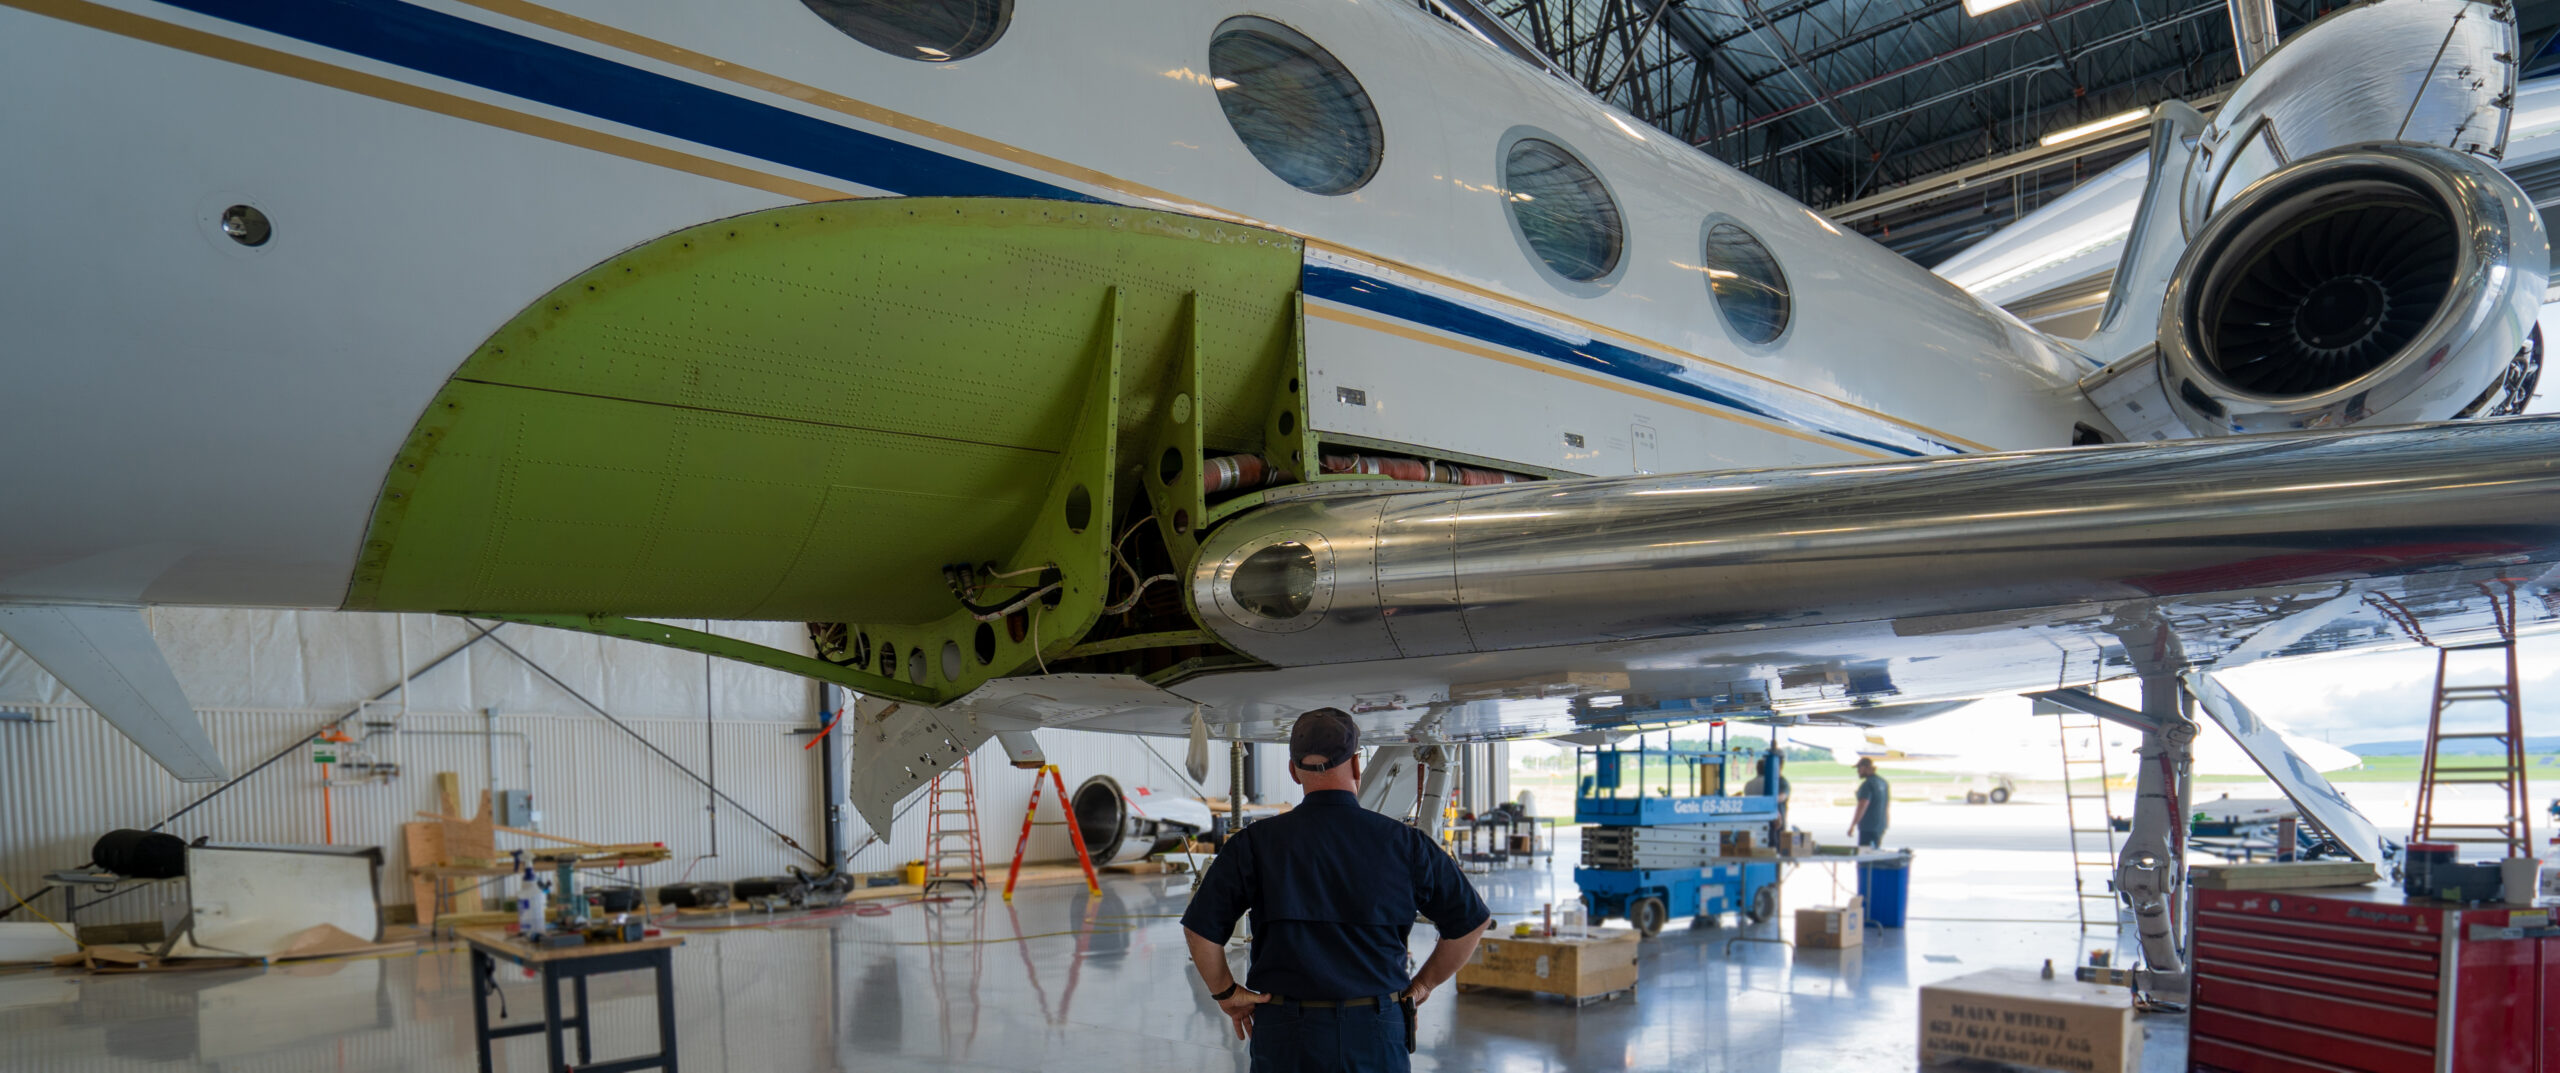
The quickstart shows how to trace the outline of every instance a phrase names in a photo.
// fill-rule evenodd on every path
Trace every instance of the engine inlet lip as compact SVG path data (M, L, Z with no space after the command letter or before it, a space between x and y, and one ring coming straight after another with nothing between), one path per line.
M2303 396L2264 393L2238 383L2228 372L2217 328L2226 321L2227 309L2249 274L2295 239L2297 231L2342 212L2397 208L2419 212L2439 235L2450 238L2457 250L2456 277L2462 272L2459 212L2451 202L2396 175L2374 174L2370 168L2348 173L2332 172L2287 185L2278 196L2245 208L2234 203L2231 224L2216 237L2209 272L2189 294L2180 323L2204 360L2199 365L2208 390L2237 399L2295 399ZM2358 373L2310 392L2313 397L2355 384L2388 367L2391 356L2383 356ZM2376 300L2387 302L2389 294L2363 277L2342 277L2321 286L2321 292L2342 284L2364 283ZM2361 341L2365 332L2349 331L2331 347L2312 337L2302 340L2316 350L2337 350ZM2411 342L2423 340L2455 305L2449 301L2440 303Z
M2343 147L2297 160L2249 185L2207 223L2182 256L2167 289L2159 326L2160 376L2173 408L2199 433L2239 433L2342 426L2389 407L2418 390L2436 370L2432 362L2402 360L2406 355L2442 352L2468 337L2486 317L2482 298L2506 272L2511 229L2500 191L2471 173L2481 166L2450 151L2406 144L2374 143ZM2208 325L2251 253L2295 225L2349 198L2371 203L2376 197L2426 211L2453 234L2455 261L2448 291L2428 319L2396 355L2357 375L2305 395L2272 395L2246 390L2223 375Z

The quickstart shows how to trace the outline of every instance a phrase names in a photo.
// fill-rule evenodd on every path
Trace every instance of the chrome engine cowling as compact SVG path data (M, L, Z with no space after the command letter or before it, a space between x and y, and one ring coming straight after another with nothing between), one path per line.
M2177 415L2197 434L2220 435L2431 421L2493 412L2530 395L2540 356L2530 336L2545 293L2551 251L2541 220L2524 194L2495 167L2475 156L2405 142L2345 146L2298 160L2256 180L2215 214L2192 240L2170 279L2159 329L2161 385Z

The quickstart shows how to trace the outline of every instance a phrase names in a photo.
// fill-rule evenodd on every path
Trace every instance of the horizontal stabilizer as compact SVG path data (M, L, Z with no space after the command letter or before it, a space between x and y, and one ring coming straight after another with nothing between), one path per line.
M991 736L966 708L957 706L939 711L924 705L860 696L853 705L849 796L874 835L886 841L901 801L971 754Z
M178 779L187 782L219 782L228 777L225 766L151 634L141 608L68 605L0 605L0 633Z

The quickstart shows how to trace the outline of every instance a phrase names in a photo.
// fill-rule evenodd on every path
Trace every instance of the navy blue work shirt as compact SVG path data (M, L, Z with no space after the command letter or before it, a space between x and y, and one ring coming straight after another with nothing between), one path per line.
M1181 921L1186 929L1223 946L1241 915L1253 912L1252 955L1246 986L1254 991L1298 999L1343 999L1391 994L1408 986L1407 940L1418 914L1434 923L1442 940L1463 937L1486 923L1491 913L1452 858L1423 833L1399 821L1361 807L1350 790L1309 792L1298 808L1251 824L1228 839L1201 881Z

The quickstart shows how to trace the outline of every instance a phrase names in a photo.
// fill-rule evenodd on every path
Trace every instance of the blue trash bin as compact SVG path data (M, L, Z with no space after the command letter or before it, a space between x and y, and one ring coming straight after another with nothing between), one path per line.
M1859 864L1858 869L1858 890L1865 902L1865 915L1868 922L1881 927L1902 928L1906 921L1911 855L1906 849L1896 858Z

